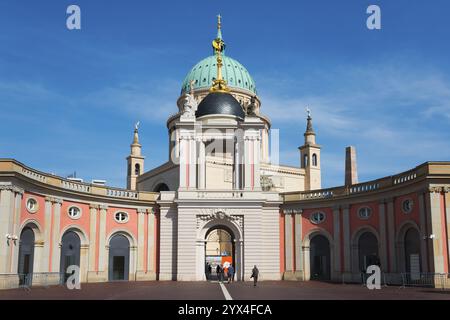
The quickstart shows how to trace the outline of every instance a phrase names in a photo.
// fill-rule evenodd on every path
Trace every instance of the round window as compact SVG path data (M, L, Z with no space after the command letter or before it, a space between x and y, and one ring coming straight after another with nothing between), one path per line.
M30 213L34 213L37 212L38 208L38 204L37 200L33 198L29 198L26 203L26 207L27 209Z
M79 219L81 216L81 209L77 207L73 206L68 209L68 214L71 219Z
M128 220L128 214L125 212L116 212L114 217L117 222L120 223L126 223Z
M413 207L413 201L411 199L407 199L402 202L402 209L404 213L410 213L412 211Z
M369 219L372 213L372 212L371 208L367 207L363 207L358 210L358 215L360 219L365 219L363 220Z
M322 223L325 219L326 218L325 213L321 212L316 212L311 215L310 220L312 223L317 224Z

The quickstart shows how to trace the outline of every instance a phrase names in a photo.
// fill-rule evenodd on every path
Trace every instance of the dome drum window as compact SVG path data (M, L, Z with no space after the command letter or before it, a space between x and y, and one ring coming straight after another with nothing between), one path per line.
M363 220L366 220L370 218L372 214L372 209L368 207L363 207L358 210L358 217Z
M325 221L326 217L325 213L320 211L318 212L314 212L310 217L310 221L314 224L319 224Z
M72 219L79 219L81 216L81 209L75 206L70 206L68 210L68 216Z
M34 198L28 198L26 204L27 211L31 213L36 213L38 211L39 207L37 200Z
M124 223L128 222L129 218L129 217L128 213L121 211L119 211L115 213L114 216L115 221L119 223Z
M402 207L402 211L407 214L411 212L413 208L413 204L414 204L412 199L407 199L403 201L401 207Z

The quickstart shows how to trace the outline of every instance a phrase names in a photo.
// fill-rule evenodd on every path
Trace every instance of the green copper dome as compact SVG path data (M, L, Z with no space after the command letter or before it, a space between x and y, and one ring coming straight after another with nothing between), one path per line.
M194 80L194 89L201 88L207 88L211 87L213 81L217 75L216 56L209 56L195 65L187 75L182 85L181 93L188 92L189 90L191 80ZM227 83L228 87L233 88L237 88L247 90L256 94L257 94L254 80L243 65L237 61L229 57L224 55L223 60L222 74Z

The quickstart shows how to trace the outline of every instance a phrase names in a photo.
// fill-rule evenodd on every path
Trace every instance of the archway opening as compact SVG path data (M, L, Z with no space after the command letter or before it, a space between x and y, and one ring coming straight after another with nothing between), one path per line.
M109 281L127 281L129 278L130 250L130 243L127 237L123 235L119 234L113 237L110 241L109 250Z
M367 268L371 265L376 265L381 266L378 251L378 241L376 237L373 233L369 232L364 232L360 237L358 242L359 256L359 267L361 272L366 273Z
M154 188L154 192L169 191L170 191L169 187L165 183L161 183L159 184Z
M63 235L61 245L60 271L60 272L64 274L64 282L66 282L68 278L71 274L67 274L67 268L73 265L80 266L80 256L81 242L80 238L77 233L72 231L68 231Z
M323 281L330 280L330 268L331 264L330 253L330 245L329 241L325 236L321 235L315 235L310 242L310 270L311 280L319 280Z
M421 267L420 258L420 235L418 231L414 228L410 228L405 234L404 242L405 256L405 269L407 273L411 273L411 277L417 279L415 278L420 278Z
M233 266L233 268L236 272L235 249L235 244L233 232L228 228L224 226L218 226L210 229L207 233L205 239L205 272L207 280L226 280L228 276L228 272L229 266ZM221 273L219 267L223 269Z
M35 237L34 233L32 229L28 227L23 229L20 237L19 248L18 272L20 285L26 285L30 286L32 283L33 266L34 258L34 253Z

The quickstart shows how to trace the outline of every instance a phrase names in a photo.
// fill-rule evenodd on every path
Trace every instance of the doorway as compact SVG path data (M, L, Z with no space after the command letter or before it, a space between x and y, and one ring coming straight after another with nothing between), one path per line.
M421 266L420 257L420 236L418 231L414 228L411 228L406 232L404 240L405 260L405 269L406 273L409 273L412 279L416 280L420 279Z
M19 250L18 273L19 277L19 285L32 286L32 280L34 257L34 250L35 236L33 230L30 228L24 228L22 232L20 237Z
M311 280L318 280L325 281L330 280L330 268L331 264L330 257L330 245L329 241L325 236L321 235L316 235L311 239L310 244L310 275Z
M378 251L378 242L376 237L373 233L369 232L364 232L360 237L358 242L359 256L359 264L360 272L365 273L369 266L374 265L381 266Z
M109 256L109 281L129 281L129 265L130 247L130 243L128 239L123 235L118 234L113 237L110 241Z
M67 274L67 268L73 265L80 266L80 256L81 242L80 237L76 233L72 231L68 231L63 235L62 239L61 250L60 267L60 271L64 276L64 282L66 282L68 278L71 274Z
M205 262L204 260L206 280L212 281L227 280L228 276L228 269L230 265L233 266L234 274L236 274L235 254L235 243L233 233L227 228L223 226L218 226L220 227L211 228L206 235L205 244ZM220 273L219 265L223 269Z

